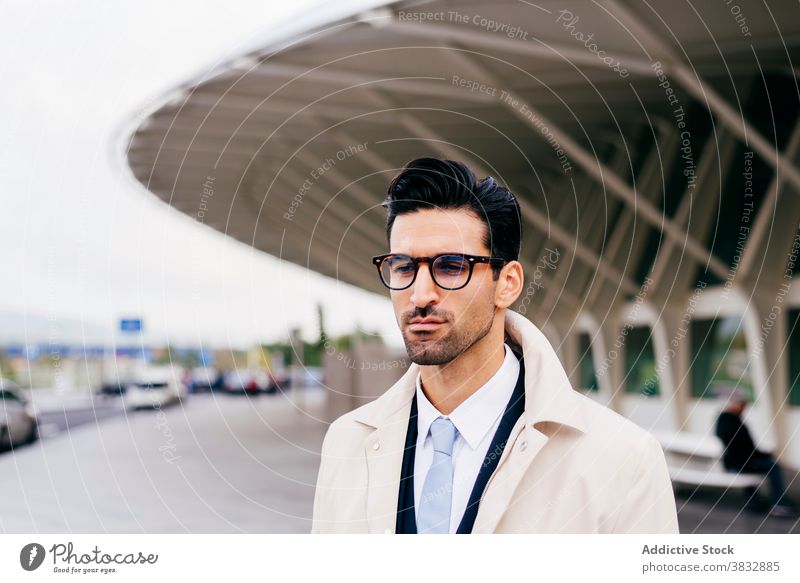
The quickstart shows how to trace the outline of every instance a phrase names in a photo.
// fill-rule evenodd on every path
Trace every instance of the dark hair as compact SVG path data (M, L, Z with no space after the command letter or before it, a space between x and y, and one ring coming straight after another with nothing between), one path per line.
M397 216L425 209L465 209L471 211L486 224L484 242L492 256L510 260L518 260L521 246L522 230L519 205L514 195L490 176L478 181L475 175L463 162L424 157L410 161L392 181L388 189L388 196L383 205L388 211L386 224L387 240L390 240L393 224ZM494 267L494 278L498 278L501 267Z

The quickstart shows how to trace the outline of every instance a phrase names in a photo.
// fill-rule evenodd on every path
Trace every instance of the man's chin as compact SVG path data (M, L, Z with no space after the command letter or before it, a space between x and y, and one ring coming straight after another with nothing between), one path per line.
M441 342L431 338L411 341L406 343L406 350L410 360L414 363L420 365L436 365L445 364L453 360L454 356L449 354L445 354Z
M408 357L414 363L421 366L443 365L452 361L452 358L445 357L422 352Z

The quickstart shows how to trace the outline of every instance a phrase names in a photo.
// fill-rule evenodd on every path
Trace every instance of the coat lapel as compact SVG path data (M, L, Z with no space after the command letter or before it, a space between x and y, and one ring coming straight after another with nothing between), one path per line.
M554 429L563 425L584 432L587 427L578 395L573 389L564 369L550 343L538 328L521 314L507 310L505 323L506 341L521 350L525 365L525 410L512 431L497 467L484 492L472 533L493 533L512 501L521 480L527 473L531 464L547 442Z
M419 370L417 364L412 364L402 378L380 398L358 412L355 420L374 429L364 443L364 451L368 469L366 511L368 525L371 533L395 532L398 498L406 434L412 400L416 386L416 376Z
M367 519L372 533L394 532L395 527L401 472L409 410L403 409L389 421L375 430L366 442L366 456L368 468L367 507Z
M513 429L499 462L498 466L487 485L480 503L472 533L493 533L506 510L509 506L520 481L527 471L529 466L547 441L548 437L544 434L524 424L524 418L521 418ZM509 463L509 457L514 459Z

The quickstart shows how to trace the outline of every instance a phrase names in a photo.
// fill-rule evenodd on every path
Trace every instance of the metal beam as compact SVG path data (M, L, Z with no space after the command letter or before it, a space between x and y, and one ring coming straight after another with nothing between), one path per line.
M653 134L653 146L641 172L640 184L644 186L637 189L646 197L657 198L657 193L664 192L665 186L665 168L670 168L678 150L679 138L678 133L670 126L664 127L662 131L664 137L662 141L658 139L659 135L650 127ZM630 225L635 222L636 215L635 210L625 206L626 212L622 212L617 224L612 233L606 252L611 258L612 263L616 265L626 251L625 264L638 264L644 251L644 245L636 243L641 242L650 232L646 229L637 229ZM589 304L594 305L598 294L602 291L605 281L589 291ZM626 241L630 241L626 246Z
M584 296L584 310L593 313L596 306L595 301L599 291L603 290L606 279L605 274L590 270L584 280L580 280L573 286L581 290ZM604 244L609 222L596 219L589 226L596 229L595 240L590 239L591 233L585 240L594 248L602 247L602 256L613 265L617 265L613 251L609 246ZM601 201L608 205L606 218L610 220L610 216L614 211L614 203L621 206L623 210L627 209L624 203L615 197L605 198L602 186L587 175L584 175L589 183L586 188L589 193L589 201L596 199L598 206ZM609 162L612 169L616 172L622 172L631 165L629 151L622 138L622 143L618 144L613 157ZM586 204L583 209L584 215L599 217L599 213L593 216L593 209ZM613 235L622 236L622 229L618 223L613 230ZM612 304L622 300L616 292L608 304ZM635 214L631 210L630 215Z
M656 58L663 61L663 70L669 75L698 101L705 104L731 132L756 151L777 172L783 172L787 181L795 187L796 192L800 193L800 171L791 159L779 152L744 116L742 112L738 112L725 101L709 84L705 83L695 71L690 70L689 66L636 15L627 6L616 0L604 0L609 15L620 20L641 45L655 54ZM754 51L754 58L759 59Z
M766 261L767 257L759 251L768 233L772 235L772 226L777 210L777 202L780 192L784 186L784 175L775 173L765 196L757 213L755 222L744 249L737 274L747 278L752 273L756 260L760 256L762 261L761 266ZM784 155L794 160L800 147L800 119L795 125Z
M653 203L637 195L633 188L588 152L570 136L546 118L520 96L510 90L506 91L508 98L501 101L510 111L530 126L540 136L542 127L546 128L564 152L571 156L574 161L599 182L605 185L611 193L617 196L632 208L647 222L664 232L666 236L684 242L687 252L700 262L707 263L713 272L723 278L727 273L727 266L720 260L712 255L706 247L691 237L676 224L662 213ZM461 54L462 58L468 61L475 70L480 72L482 79L495 86L501 87L506 85L490 71L465 54Z
M565 284L578 268L573 269L575 257L574 252L570 264L566 265L564 261L559 261L552 278L551 284L545 293L545 297L537 307L536 311L545 321L553 319L557 301L565 289L574 289ZM591 191L588 176L580 176L580 186L576 188L574 180L569 181L575 201L575 214L568 213L572 208L567 202L567 196L556 212L556 223L562 225L569 220L568 229L575 231L574 240L578 240L577 232L580 226L580 222L582 206ZM585 296L576 290L575 295L580 298L580 308L585 309ZM597 273L593 267L585 265L584 269L589 272ZM544 243L538 256L542 257L545 247ZM574 221L569 218L574 215Z
M710 204L710 198L716 200L721 189L720 181L725 178L714 172L716 163L721 158L729 160L732 150L729 144L723 143L730 135L723 130L716 136L713 132L707 139L699 160L695 174L696 180L694 188L687 188L684 192L674 217L675 221L686 229L690 229L689 221L693 212L697 215L697 199L701 196ZM679 242L670 239L665 241L651 269L650 277L653 281L653 287L659 290L662 286L662 280L667 272L673 253L679 246ZM708 212L698 218L708 224L714 219L714 213ZM681 271L688 273L688 269L684 266ZM679 274L676 272L672 274L677 278ZM677 293L682 293L684 289L680 289ZM727 166L723 164L721 169Z

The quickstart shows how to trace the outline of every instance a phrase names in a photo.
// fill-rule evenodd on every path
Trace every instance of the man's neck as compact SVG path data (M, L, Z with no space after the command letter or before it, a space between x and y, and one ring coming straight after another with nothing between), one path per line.
M501 367L505 358L505 351L502 335L496 338L489 334L456 359L444 365L420 366L420 378L423 391L428 399L441 414L448 415L490 380Z

